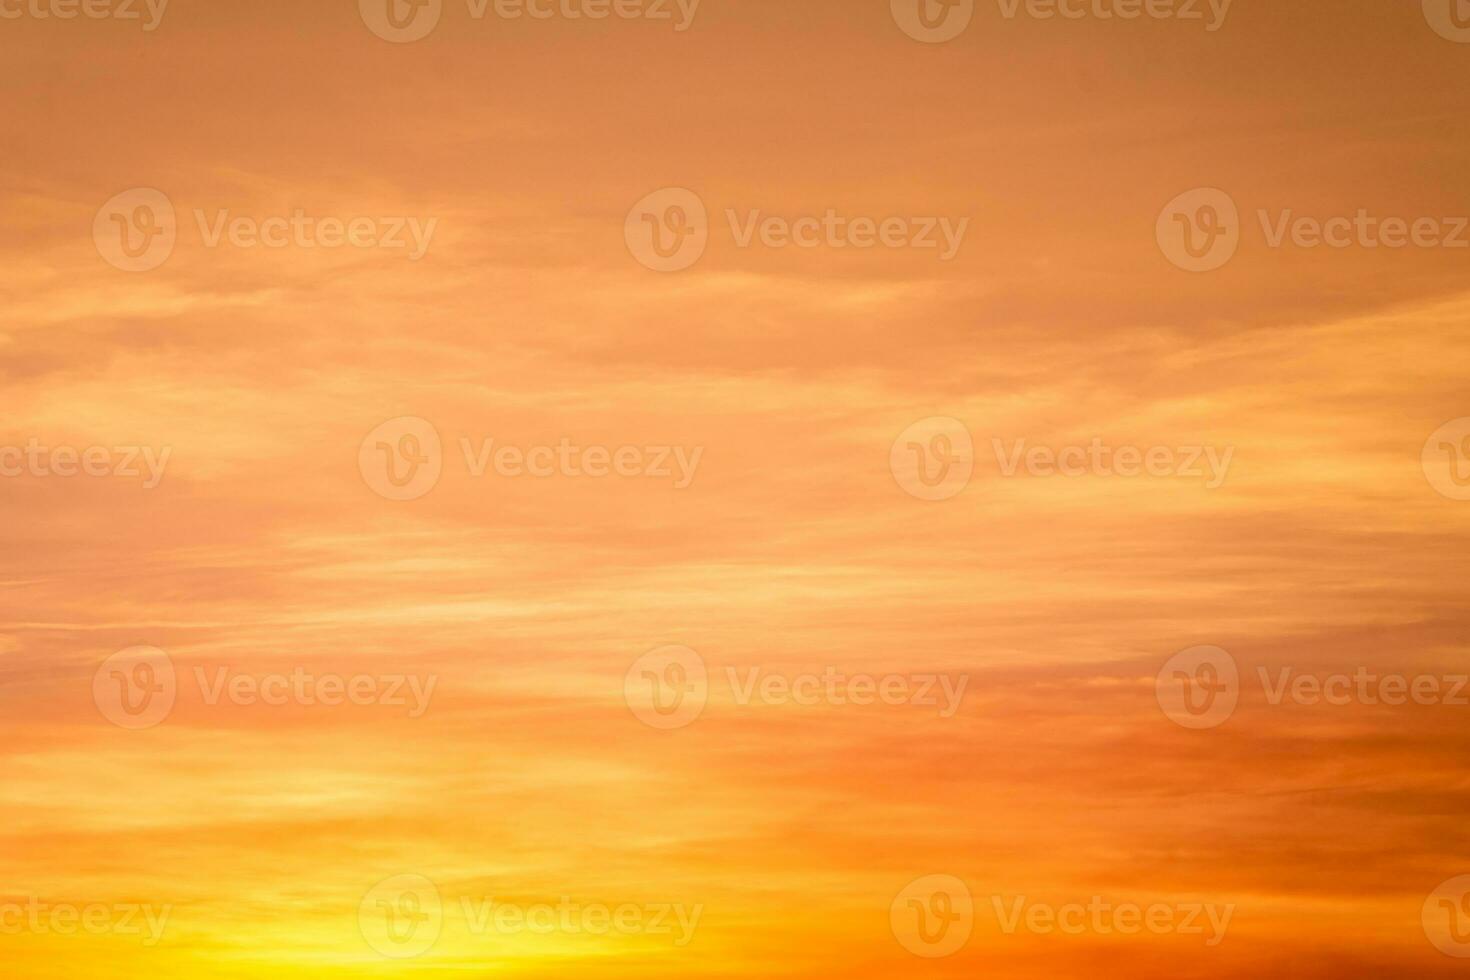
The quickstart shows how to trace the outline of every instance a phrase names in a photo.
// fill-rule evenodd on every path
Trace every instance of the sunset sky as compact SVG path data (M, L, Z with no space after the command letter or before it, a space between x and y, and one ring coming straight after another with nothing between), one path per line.
M311 0L87 0L122 16L51 16L66 0L0 0L0 261L0 977L22 980L986 978L1442 978L1470 976L1470 754L1470 466L1470 2L1233 1L1174 0L1202 18L1097 16L1131 0L1068 0L1080 18L1043 18L1006 0L701 0L525 0L550 16L512 18L470 0ZM1055 910L1093 902L1232 911L1223 932L1007 929L1017 899ZM1212 726L1167 707L1175 655L1201 646L1228 652L1236 709ZM1281 673L1435 678L1439 701L1273 699ZM935 876L962 883L973 906L946 956L900 924ZM487 905L638 911L629 929L487 927ZM926 687L937 701L760 694L831 674ZM1219 267L1193 272L1170 228L1204 235L1211 213L1223 221ZM1343 246L1302 244L1296 219L1353 219ZM1167 473L1119 474L1118 448L1168 451ZM1026 460L1100 445L1074 475ZM665 687L694 693L698 717L659 712ZM932 44L915 25L970 14L968 26ZM55 909L99 910L96 928L56 929ZM1407 245L1384 246L1385 218L1411 229ZM853 242L891 219L895 245ZM328 703L360 677L369 703ZM695 250L662 257L652 234ZM424 916L407 942L393 916Z

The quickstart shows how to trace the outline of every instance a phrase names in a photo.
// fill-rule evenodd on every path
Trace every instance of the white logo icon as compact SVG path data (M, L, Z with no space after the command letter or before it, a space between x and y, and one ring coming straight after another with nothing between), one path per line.
M1423 8L1426 19L1434 31L1446 39L1460 43L1470 43L1470 0L1423 0Z
M442 446L439 434L433 425L422 418L407 416L390 420L377 427L364 439L359 451L359 466L364 480L372 490L388 500L407 501L421 498L435 488L441 476L443 464Z
M99 253L110 265L127 272L145 272L158 268L172 255L177 239L177 223L175 210L168 196L154 188L135 188L116 195L104 204L94 218L93 239Z
M173 709L177 696L177 675L171 660L163 650L149 646L135 646L113 654L98 667L93 680L93 699L102 715L114 724L125 729L138 730L153 727L166 719Z
M625 221L625 241L630 252L639 263L654 271L673 272L687 269L700 259L707 246L709 235L707 211L701 199L692 191L682 188L665 188L645 196L629 212Z
M703 659L694 650L681 646L667 646L650 651L635 661L625 676L624 689L625 700L633 714L645 724L657 729L670 730L684 727L694 722L704 710L708 699L709 687L707 669Z
M974 0L890 0L891 9L894 20L905 33L915 40L926 43L942 43L952 40L967 29L973 17L975 5Z
M890 910L890 923L894 936L905 949L917 956L925 958L942 958L956 953L968 943L974 924L973 898L966 884L958 878L948 875L929 875L913 881L893 900Z
M1237 706L1241 687L1238 668L1234 659L1227 651L1215 646L1196 646L1177 653L1167 661L1156 676L1156 698L1165 715L1181 726L1192 729L1217 728L1232 716Z
M974 453L972 438L963 422L950 417L931 417L915 423L903 431L892 445L890 452L890 469L899 486L915 498L928 501L941 501L954 497L966 487L973 473Z
M1457 958L1470 958L1470 875L1462 875L1443 882L1426 900L1422 908L1422 922L1427 938L1443 954Z
M442 900L437 888L428 878L418 875L405 874L386 879L375 886L364 896L359 909L359 928L368 945L383 956L394 959L404 959L422 956L437 942L443 925Z
M359 10L365 24L378 37L394 43L407 43L417 41L425 37L435 29L441 17L443 0L359 0Z
M1233 258L1239 246L1241 231L1238 208L1229 194L1214 188L1200 188L1178 195L1161 211L1156 224L1156 239L1163 253L1175 266L1190 272L1208 272L1221 268Z
M1425 475L1431 485L1438 493L1453 500L1470 501L1470 416L1448 422L1433 433L1424 445L1421 461Z

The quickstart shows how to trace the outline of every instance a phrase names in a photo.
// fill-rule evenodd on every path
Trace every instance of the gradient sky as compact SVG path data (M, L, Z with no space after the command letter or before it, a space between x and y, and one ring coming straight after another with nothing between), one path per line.
M489 978L1454 977L1468 968L1427 941L1420 907L1442 881L1470 873L1470 707L1267 704L1254 672L1465 674L1470 503L1435 492L1420 462L1431 432L1470 413L1470 249L1269 248L1255 214L1470 216L1470 47L1434 33L1418 3L1236 0L1220 31L1178 20L1010 20L982 1L967 32L943 45L910 40L883 0L704 0L689 31L646 20L473 20L457 0L423 41L392 45L371 34L352 2L170 3L157 31L119 20L0 19L0 195L0 446L169 447L164 479L0 477L0 903L171 905L164 939L0 931L0 974L18 979ZM952 719L915 706L739 705L718 680L698 721L674 732L644 726L624 702L624 675L642 654L671 643L694 649L722 679L725 669L967 675L967 697ZM738 247L725 209L780 215L954 216L970 223L953 262L920 250ZM282 215L299 208L315 216L416 216L439 224L424 258L368 249L206 247L191 214ZM461 441L701 447L696 480L471 477ZM1040 902L1233 903L1228 937L1006 934L988 912L993 895ZM191 681L195 671L416 674L438 680L422 717L388 706L207 704ZM460 901L557 902L703 905L687 947L660 936L473 935ZM1215 490L1187 478L1003 475L991 440L1058 446L1233 446L1229 478ZM1189 731L1160 712L1154 676L1173 653L1205 643L1229 650L1247 678L1237 713L1219 729ZM623 223L635 201L664 186L693 189L712 215L709 249L687 272L654 273L630 256ZM1171 266L1154 236L1164 203L1197 186L1225 189L1241 207L1242 243L1224 269L1195 275ZM966 948L946 959L915 958L893 936L888 906L912 880L937 873L962 878L982 910ZM104 262L91 232L99 207L135 186L163 189L181 216L177 248L158 270L129 274ZM359 903L379 881L408 873L433 880L446 904L440 942L416 959L383 959L359 931ZM165 650L186 682L163 724L130 732L99 713L92 678L107 657L140 644ZM404 415L430 420L444 440L443 477L421 500L386 501L359 472L359 445L378 425ZM917 501L889 472L890 445L917 420L962 419L976 443L973 479L950 501Z

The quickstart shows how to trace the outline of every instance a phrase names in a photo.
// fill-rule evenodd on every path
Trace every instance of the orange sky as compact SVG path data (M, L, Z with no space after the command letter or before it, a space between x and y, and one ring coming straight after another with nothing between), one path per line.
M1218 30L1174 17L1043 19L978 0L968 28L942 44L908 37L887 0L705 0L683 17L509 19L450 0L420 41L378 38L355 2L168 3L160 19L38 17L51 0L1 0L0 382L0 975L21 980L390 978L1430 978L1464 976L1470 951L1470 881L1436 891L1470 870L1467 705L1271 702L1279 674L1465 676L1470 496L1453 479L1470 468L1470 248L1270 245L1280 216L1432 218L1447 235L1470 210L1470 46L1434 30L1435 4L1234 1ZM753 212L765 216L967 221L951 259L941 249L740 244ZM1232 909L1226 933L1005 930L997 908L1084 905ZM1012 447L1085 447L1229 451L1222 477L1006 471ZM964 679L956 707L740 697L747 677L793 679L835 670L845 676ZM1208 273L1176 268L1160 209L1192 188L1219 188L1238 208L1234 257ZM1191 730L1160 707L1170 657L1203 645L1233 657L1239 706L1219 726ZM425 249L209 241L220 220L288 218L418 227ZM686 270L660 273L640 263L643 198L681 187L707 212L705 251ZM948 956L915 955L900 923L912 883L938 874L962 883L974 904L969 938ZM646 653L689 649L707 670L699 717L663 731L637 697ZM256 702L215 685L303 675L398 684L405 703ZM645 476L497 473L494 449L634 449ZM127 272L111 232L132 225L135 188L157 189L176 213L176 241L154 269ZM483 928L483 904L641 910L645 926L624 930ZM155 725L133 728L108 700L138 646L160 650L174 701ZM27 446L138 451L137 475L63 476L26 460ZM898 462L943 429L971 474L929 501ZM425 950L383 938L380 899L404 915L402 876L434 886ZM397 501L377 455L427 451L424 493ZM30 922L33 906L104 909L109 925L68 934ZM118 924L131 905L163 917L156 941Z

